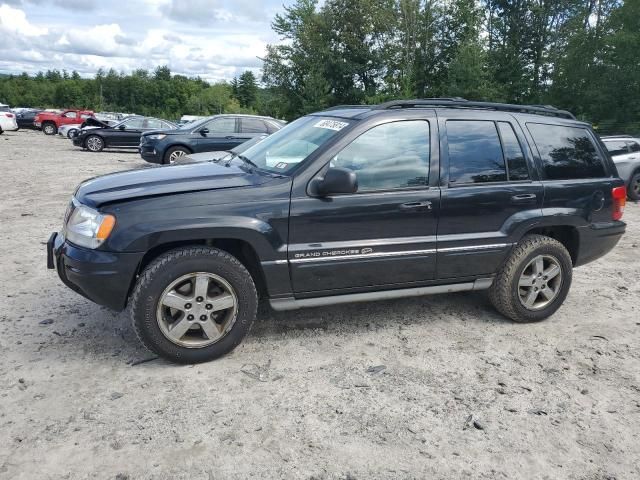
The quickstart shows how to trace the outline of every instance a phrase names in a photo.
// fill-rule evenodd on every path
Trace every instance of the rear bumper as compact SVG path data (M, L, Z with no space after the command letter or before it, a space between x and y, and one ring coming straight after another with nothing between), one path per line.
M120 312L125 308L130 288L135 278L143 253L116 253L80 248L66 241L61 233L53 233L47 243L47 268L56 270L63 283L73 290L94 302Z
M578 255L575 266L580 266L594 261L610 252L617 244L625 232L626 228L626 223L619 221L612 221L612 222L593 224L587 227L578 228L579 236L579 248Z
M82 137L78 136L74 136L73 138L72 136L72 142L74 146L82 147L84 142L84 136Z

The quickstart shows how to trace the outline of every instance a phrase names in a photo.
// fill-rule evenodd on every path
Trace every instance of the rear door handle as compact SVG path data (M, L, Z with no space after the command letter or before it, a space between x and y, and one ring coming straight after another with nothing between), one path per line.
M537 199L537 195L535 194L518 194L520 195L515 195L511 197L511 203L518 204L524 204L535 203Z
M432 202L428 201L419 201L417 202L410 202L400 205L400 208L404 210L419 209L424 209L431 210L432 208Z

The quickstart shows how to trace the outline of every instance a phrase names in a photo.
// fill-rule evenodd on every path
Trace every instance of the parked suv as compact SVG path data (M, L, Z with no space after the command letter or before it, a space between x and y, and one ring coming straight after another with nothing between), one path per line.
M588 124L576 121L570 113L547 107L533 107L454 100L395 101L367 108L336 108L302 117L232 159L113 174L88 180L77 188L67 211L62 232L52 234L48 242L48 263L68 286L97 303L119 311L130 305L135 331L147 348L175 362L203 362L226 354L239 344L254 322L259 294L277 310L486 289L496 310L517 322L541 321L554 313L563 303L570 289L573 268L597 259L613 249L626 229L621 219L627 192L609 155Z
M139 147L140 153L143 159L151 163L168 164L173 163L180 157L192 153L219 151L228 151L256 136L273 133L283 127L282 122L266 116L238 115L217 115L192 122L176 130L167 130L148 133L141 136Z
M619 136L611 136L601 137L604 144L610 153L615 164L620 177L625 181L629 198L635 201L640 200L640 139L627 135L621 135Z

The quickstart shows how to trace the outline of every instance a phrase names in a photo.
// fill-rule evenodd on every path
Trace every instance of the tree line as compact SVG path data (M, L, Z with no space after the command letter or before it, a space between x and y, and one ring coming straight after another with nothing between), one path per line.
M20 107L69 108L85 108L97 111L111 111L141 114L175 120L185 114L196 115L209 115L221 113L252 113L261 109L261 99L256 77L251 71L247 71L231 82L220 82L211 84L199 78L190 78L180 75L173 75L167 66L161 66L150 72L146 70L135 70L131 74L119 73L112 69L108 71L99 70L94 79L81 78L77 72L51 70L32 76L26 74L0 77L0 101Z
M260 86L250 70L231 81L210 84L202 79L173 75L165 65L152 72L139 69L129 74L100 70L93 79L83 79L76 73L50 71L33 76L21 75L0 78L0 100L10 104L55 107L76 106L177 118L183 114L201 115L229 112L257 113L287 119L338 104L370 104L400 98L459 97L475 100L552 105L570 110L580 118L594 123L601 132L640 132L640 2L636 0L329 0L298 0L273 19L272 26L283 42L267 46Z

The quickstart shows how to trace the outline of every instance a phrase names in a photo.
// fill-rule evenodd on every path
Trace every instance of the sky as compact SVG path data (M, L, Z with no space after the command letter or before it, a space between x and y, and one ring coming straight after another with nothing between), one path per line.
M0 0L0 73L35 73L49 69L77 71L84 77L92 77L99 68L128 72L140 68L152 70L159 65L168 65L173 73L200 77L209 81L229 80L248 69L259 74L266 45L280 41L269 27L276 13L283 12L283 0Z

